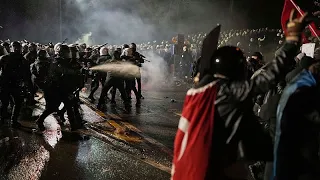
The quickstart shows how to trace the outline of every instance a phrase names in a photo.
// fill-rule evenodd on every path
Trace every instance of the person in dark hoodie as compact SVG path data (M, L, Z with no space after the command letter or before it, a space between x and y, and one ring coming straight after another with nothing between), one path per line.
M309 67L304 69L287 85L279 102L277 113L274 153L275 156L273 168L273 177L279 180L309 180L320 179L320 174L319 170L320 164L319 154L320 112L320 105L319 101L320 95L319 91L320 89L319 83L320 77L320 64L319 49L317 49L314 58L305 56L303 65L305 66L309 65Z
M307 64L309 60L308 58L303 58L300 60L299 54L296 58L296 62L297 62L296 68L289 72L285 77L285 80L284 78L280 79L278 84L274 85L268 92L264 98L263 103L261 106L259 113L259 116L264 124L267 130L272 138L274 143L275 136L276 122L276 117L277 107L283 91L287 83L288 83L298 74L305 68L309 67ZM273 162L266 162L264 176L264 180L269 180L272 176L273 166Z
M265 67L265 72L248 81L246 74L246 61L240 48L227 46L217 49L212 55L208 64L200 65L201 68L199 81L196 86L188 91L187 94L175 141L172 174L172 180L195 179L216 179L223 180L246 179L246 175L237 177L233 167L237 164L240 170L241 164L238 158L242 158L247 161L272 159L272 143L271 138L263 133L259 124L252 111L253 105L253 98L256 94L268 92L271 84L276 84L279 78L287 73L286 67L294 63L294 58L298 51L301 40L301 33L307 24L305 18L293 19L293 12L287 27L286 42L273 61ZM205 62L201 58L200 63Z

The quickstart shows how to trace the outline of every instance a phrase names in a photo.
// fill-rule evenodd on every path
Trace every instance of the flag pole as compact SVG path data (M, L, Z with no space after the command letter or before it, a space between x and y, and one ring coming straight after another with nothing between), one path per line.
M294 0L290 0L290 1L294 6L302 17L304 14L301 12L300 7L297 6L293 1ZM318 35L315 31L311 25L309 25L309 27L312 32L317 38L320 42L320 39Z

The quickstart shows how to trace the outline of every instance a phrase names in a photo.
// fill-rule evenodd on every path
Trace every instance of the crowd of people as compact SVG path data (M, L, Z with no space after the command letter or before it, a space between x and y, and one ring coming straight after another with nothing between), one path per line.
M163 73L168 74L169 79L176 75L182 78L193 78L196 74L195 68L200 57L202 41L206 36L206 32L192 35L186 35L182 53L178 55L182 58L176 58L173 49L177 39L172 38L172 41L162 41L160 44L155 41L139 44L132 43L131 45L97 45L89 46L85 44L50 43L46 44L32 43L25 40L10 42L10 40L2 41L0 48L0 54L2 57L2 77L4 85L9 84L7 89L1 90L4 92L1 115L2 119L6 117L6 111L9 104L14 103L13 114L11 118L15 125L19 125L17 122L19 112L25 96L26 102L29 106L35 104L34 96L38 90L45 92L48 110L39 118L38 125L43 129L43 119L56 110L56 106L63 101L66 107L61 111L57 112L64 122L63 115L68 108L67 113L72 112L74 113L69 115L76 118L73 119L81 119L77 110L76 101L69 102L68 99L72 93L77 97L80 89L89 83L90 85L90 93L88 97L92 102L96 102L94 95L101 83L103 88L97 106L100 109L104 108L105 102L105 98L111 92L111 104L116 104L115 97L117 88L121 94L121 97L126 106L130 106L131 98L131 91L135 92L136 101L136 105L139 106L143 97L141 91L141 78L131 79L125 79L113 76L111 72L104 74L105 73L91 71L90 68L100 64L121 61L128 61L140 67L145 60L143 54L151 52L161 57L165 63L168 71ZM263 64L273 57L273 52L283 44L284 40L284 35L282 30L276 29L260 28L262 29L244 30L233 30L221 32L218 47L229 45L234 45L240 48L247 53L249 74L252 74L263 66ZM57 89L61 90L66 89L67 92L61 92L65 98L57 98ZM54 65L58 67L65 67L65 70L56 71L53 67ZM24 68L25 75L21 76L24 73L15 73L20 72L19 68ZM68 81L78 82L72 85ZM62 78L54 77L60 74ZM12 91L15 93L8 95L8 93ZM71 76L67 73L76 73ZM11 95L14 100L9 100ZM19 59L17 60L6 60L8 59ZM258 98L261 105L261 98ZM74 81L72 78L79 79ZM22 62L23 66L19 66ZM17 79L12 83L13 79Z
M255 50L250 57L246 58L242 49L236 46L221 46L217 49L210 52L206 46L207 54L214 54L208 57L200 57L196 70L195 85L187 93L175 140L172 174L172 180L191 179L208 179L231 180L250 179L250 169L255 179L274 180L313 180L320 179L319 134L320 111L319 107L320 47L316 41L312 54L303 53L301 49L305 28L310 22L306 15L295 19L293 11L287 25L285 38L280 31L275 33L280 33L276 40L283 38L280 48L276 50L272 59L268 61L263 61L263 56L261 52ZM264 166L262 171L258 168L258 164ZM248 165L258 161L255 166ZM260 41L268 37L259 37ZM252 46L247 46L249 51ZM236 44L241 47L241 43Z
M66 111L72 130L76 130L83 127L84 123L79 112L79 93L86 83L91 83L89 99L94 103L95 99L94 95L101 82L102 88L97 107L102 111L105 107L108 91L112 88L111 92L112 96L110 102L112 105L116 105L115 96L117 88L120 91L123 102L126 108L131 108L131 92L135 92L136 106L140 106L141 100L143 97L141 93L141 79L133 77L124 78L111 72L105 73L90 70L91 67L101 64L108 63L115 63L125 61L140 67L144 60L144 56L137 52L134 42L129 45L125 44L122 48L118 48L110 54L108 48L103 46L97 48L89 47L84 44L78 46L74 44L69 45L60 43L54 45L50 43L47 47L33 43L23 43L15 41L10 44L7 42L2 42L0 63L1 71L0 81L1 89L0 97L1 103L1 124L7 124L13 127L22 127L18 120L22 105L25 104L31 106L36 104L35 97L38 91L43 92L46 104L45 110L40 116L37 121L38 128L45 131L44 121L47 116L55 112L61 120L59 124L63 125L65 120L64 117ZM12 108L12 115L8 116L8 107L10 104ZM64 108L59 110L60 103L64 103ZM136 81L138 85L138 90L136 87Z
M178 75L183 78L195 78L195 88L188 91L187 96L205 95L214 98L212 103L217 113L213 113L217 123L214 127L205 126L214 129L213 134L207 134L203 137L212 137L215 141L209 138L202 141L210 145L213 141L214 148L204 153L221 154L217 156L211 156L215 161L204 163L198 159L193 167L197 166L194 172L201 167L216 167L213 171L206 171L206 177L213 177L225 180L231 180L228 174L223 173L228 166L235 162L238 157L237 150L242 151L241 157L256 161L265 166L265 179L275 176L278 180L283 179L298 179L297 177L307 176L301 179L319 179L319 143L318 138L319 112L317 98L318 94L317 89L318 85L320 52L319 43L314 39L308 39L317 43L314 58L301 53L297 56L301 41L301 34L304 29L305 23L304 19L296 19L289 22L286 38L282 30L265 28L253 30L233 30L221 32L218 47L211 60L215 60L210 67L201 66L204 60L200 57L202 42L207 37L205 33L186 36L183 48L177 63L173 51L175 41L151 42L136 45L135 43L120 45L101 45L89 46L85 44L49 43L45 45L26 41L2 41L0 48L0 99L1 103L0 114L0 125L7 125L17 128L22 127L18 120L23 103L30 106L36 105L35 97L39 91L43 92L46 103L45 109L36 122L40 131L45 130L44 121L46 117L53 113L57 113L60 125L64 125L64 114L67 113L72 131L83 128L85 124L79 111L80 105L79 93L86 84L90 84L90 92L87 99L96 104L95 93L101 84L101 92L96 107L101 110L106 110L107 98L111 105L116 105L115 96L118 89L125 107L129 109L132 105L131 95L134 91L136 106L140 106L143 98L141 88L141 77L123 77L111 71L105 72L91 71L91 67L108 63L117 63L128 62L140 68L145 60L144 53L151 51L161 57L166 64L169 71L163 73ZM194 161L186 162L180 158L174 160L173 179L183 179L181 167ZM201 104L193 109L185 108L182 116L192 115L192 117L184 117L180 120L182 124L196 116ZM182 134L178 132L175 147L179 149L187 129L180 129ZM211 120L211 117L206 117L208 110L199 119ZM268 150L274 146L274 159ZM184 148L192 148L191 145L183 144ZM202 127L203 132L213 132ZM64 103L64 108L59 109L60 103ZM11 116L8 112L9 104L11 108ZM110 91L111 97L107 97ZM180 162L186 163L182 166ZM260 131L263 126L264 130Z

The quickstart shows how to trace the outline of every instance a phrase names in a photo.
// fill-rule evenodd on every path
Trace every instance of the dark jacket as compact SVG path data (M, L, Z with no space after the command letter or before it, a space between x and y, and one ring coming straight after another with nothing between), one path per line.
M0 71L1 69L0 76L0 87L3 88L13 88L30 87L31 85L31 78L30 67L23 56L21 54L11 53L8 55L2 56L0 60Z
M270 85L276 83L278 79L286 74L286 67L291 65L298 50L298 44L287 42L282 48L276 58L264 67L265 71L249 81L230 81L227 79L218 79L218 91L215 103L215 111L213 137L213 146L210 160L210 164L207 179L213 179L231 165L236 162L239 157L249 160L264 160L269 161L273 159L273 149L271 137L266 133L264 131L252 110L253 108L253 103L252 99L258 94L265 93L270 89ZM214 80L211 76L202 78L198 86L199 88Z
M142 65L144 62L144 56L138 52L136 51L134 51L133 54L133 58L130 60L134 60L132 62L136 65L140 67L142 67Z
M286 83L284 81L280 81L276 86L269 90L265 97L264 96L263 104L262 104L260 109L259 116L261 119L268 127L267 129L273 141L274 141L275 136L276 120L276 116L278 104L282 93Z
M28 52L28 53L24 55L24 57L28 63L29 64L30 64L34 63L37 58L37 52L36 51L34 52Z
M30 70L32 74L32 78L35 83L39 86L42 86L39 88L43 88L45 83L45 80L48 75L50 64L49 60L36 60L35 62L30 65Z
M275 159L274 164L276 179L279 180L309 180L320 179L320 172L319 170L320 166L319 149L320 145L319 141L320 129L320 101L319 103L320 95L320 88L312 74L308 71L304 69L286 88L282 96L278 108L275 147Z
M50 66L48 75L45 81L46 81L46 91L58 93L62 96L64 96L72 94L82 82L81 81L81 76L82 78L79 68L78 68L73 67L71 63L70 65L70 60L66 59L56 58L51 64Z

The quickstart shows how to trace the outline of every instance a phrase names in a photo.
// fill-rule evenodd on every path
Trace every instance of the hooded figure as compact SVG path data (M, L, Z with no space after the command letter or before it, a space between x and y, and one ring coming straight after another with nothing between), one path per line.
M218 37L215 44L209 43L214 41L210 40L211 32L204 41L200 63L199 80L194 88L190 89L187 93L175 140L174 149L174 156L172 170L172 180L196 180L217 179L221 180L240 179L246 179L248 175L245 164L238 160L256 161L261 160L263 161L272 160L272 141L270 136L264 132L252 110L253 106L252 98L257 94L267 92L271 84L277 83L277 79L286 73L286 67L292 64L297 51L298 51L301 33L305 26L305 20L291 20L289 24L289 31L286 42L276 57L270 64L265 67L265 71L251 80L246 79L246 61L240 48L228 46L222 47L215 51L209 48L217 47Z
M301 61L305 61L302 66L303 68L293 80L288 84L283 93L280 100L277 111L276 131L274 151L275 157L273 169L273 177L278 180L297 179L309 180L320 179L319 166L320 168L319 149L320 145L319 140L320 126L320 105L319 101L320 95L319 91L320 67L320 58L316 56L313 58L305 56Z

